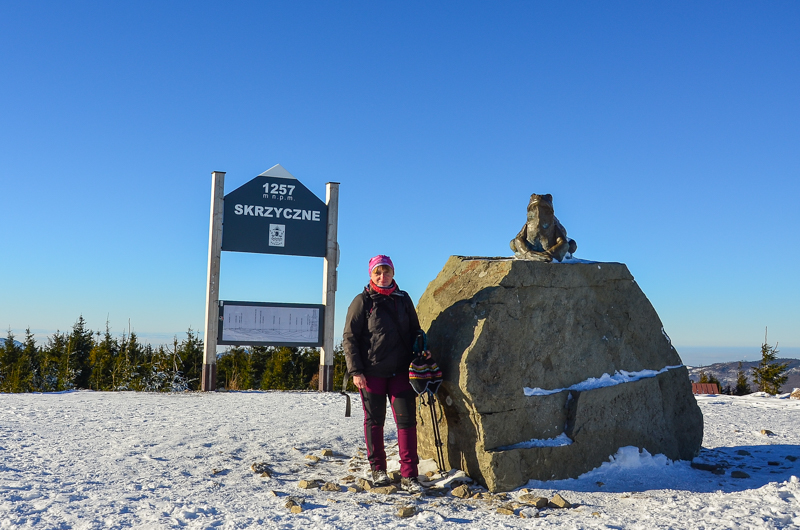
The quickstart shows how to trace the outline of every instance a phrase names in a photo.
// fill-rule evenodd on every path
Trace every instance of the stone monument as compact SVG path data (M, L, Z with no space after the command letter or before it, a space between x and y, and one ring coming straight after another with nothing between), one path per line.
M692 393L688 374L654 310L624 264L587 262L552 263L542 257L545 252L558 262L574 250L564 231L554 245L545 242L531 259L452 256L421 297L417 309L422 327L428 332L429 347L445 375L438 395L444 419L439 424L444 445L445 461L451 467L461 469L493 491L509 491L532 479L546 480L576 477L602 464L621 447L634 446L675 459L692 459L699 451L703 433L702 415ZM418 426L420 456L430 459L435 454L430 415L419 415ZM532 233L529 222L513 242ZM547 228L560 226L552 215Z

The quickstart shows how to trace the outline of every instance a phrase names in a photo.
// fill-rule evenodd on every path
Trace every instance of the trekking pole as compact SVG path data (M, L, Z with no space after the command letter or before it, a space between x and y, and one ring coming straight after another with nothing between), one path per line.
M430 409L433 433L434 433L434 442L436 449L438 464L441 471L446 472L444 461L443 449L443 445L435 413L435 396L432 392L428 391L428 404Z
M346 392L348 382L349 378L349 374L345 370L344 381L343 379L342 389L339 394L346 396L346 404L345 417L351 417L351 400L350 396Z

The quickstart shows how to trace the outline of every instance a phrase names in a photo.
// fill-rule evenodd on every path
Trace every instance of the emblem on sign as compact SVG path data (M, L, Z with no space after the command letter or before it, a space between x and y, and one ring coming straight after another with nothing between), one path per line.
M279 224L269 224L269 246L284 247L285 245L285 225Z

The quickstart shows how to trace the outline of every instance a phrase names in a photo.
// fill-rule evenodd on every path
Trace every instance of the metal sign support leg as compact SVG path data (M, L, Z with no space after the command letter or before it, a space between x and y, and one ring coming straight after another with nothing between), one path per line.
M337 289L337 269L339 257L338 239L337 235L338 225L338 209L339 183L328 182L326 186L326 202L328 206L327 247L326 255L324 259L323 284L323 305L325 306L324 317L323 345L320 351L319 386L319 391L333 391L334 351L335 294Z
M214 391L216 387L216 352L218 331L220 260L221 254L224 188L224 182L225 172L214 171L212 175L211 209L210 224L208 264L204 345L204 355L201 387L201 391Z

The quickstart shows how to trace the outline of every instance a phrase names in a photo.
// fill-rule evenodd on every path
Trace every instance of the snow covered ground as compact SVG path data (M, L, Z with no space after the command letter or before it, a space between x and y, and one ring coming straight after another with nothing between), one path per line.
M497 514L497 506L513 501L521 492L512 492L507 499L462 500L448 495L416 498L403 494L386 495L298 489L300 479L338 480L363 461L354 457L363 446L360 403L354 395L353 418L344 418L344 397L337 394L268 392L153 394L85 392L0 395L0 528L397 528L698 528L800 528L800 443L800 401L767 397L698 396L705 420L704 450L696 462L725 466L721 475L623 447L608 463L578 479L528 484L529 493L550 497L557 492L576 506L570 509L543 509L536 519ZM273 477L262 477L250 469L254 462L267 462ZM302 503L303 511L295 515L284 506L289 496ZM415 505L417 514L409 518L397 517L398 506ZM305 457L329 448L334 454L316 462ZM732 478L731 471L744 471L750 478Z

